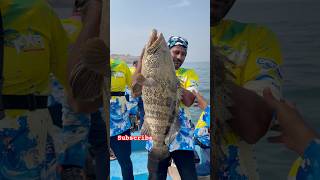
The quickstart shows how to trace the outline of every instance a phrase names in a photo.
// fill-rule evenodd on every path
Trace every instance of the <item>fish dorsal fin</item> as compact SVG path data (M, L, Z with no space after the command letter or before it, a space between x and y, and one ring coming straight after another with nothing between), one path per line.
M148 44L147 42L147 47L151 47L153 44L158 38L157 34L157 30L156 29L152 29L149 39Z
M153 28L151 35L147 44L146 49L149 54L151 54L159 48L161 47L161 42L162 44L161 40L162 41L166 42L165 41L163 34L161 33L158 35L157 31L154 29Z

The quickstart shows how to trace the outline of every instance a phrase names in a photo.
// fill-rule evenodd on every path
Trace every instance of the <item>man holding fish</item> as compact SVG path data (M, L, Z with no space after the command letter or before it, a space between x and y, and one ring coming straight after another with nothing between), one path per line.
M149 179L166 179L168 168L171 158L174 160L180 175L182 179L197 179L194 158L194 151L193 131L191 125L191 117L188 108L193 104L195 97L192 92L193 90L197 91L199 81L198 76L193 69L180 68L187 56L188 40L178 36L171 36L166 44L162 34L158 35L156 30L154 30L140 60L136 71L134 75L133 94L140 95L142 90L142 97L144 104L145 116L144 123L140 133L151 135L153 140L146 143L146 147L149 151L148 158Z

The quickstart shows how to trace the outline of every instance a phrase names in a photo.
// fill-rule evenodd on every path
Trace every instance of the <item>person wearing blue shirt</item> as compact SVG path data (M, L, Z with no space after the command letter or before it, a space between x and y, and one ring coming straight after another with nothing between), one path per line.
M277 119L282 131L280 135L268 138L269 142L274 143L281 143L285 145L285 146L299 154L302 159L303 157L303 162L298 169L297 175L294 178L297 180L316 180L320 179L320 135L312 128L308 125L306 123L301 115L298 111L295 106L284 100L279 101L275 99L270 89L265 89L263 93L264 97L266 101L273 110L277 113Z

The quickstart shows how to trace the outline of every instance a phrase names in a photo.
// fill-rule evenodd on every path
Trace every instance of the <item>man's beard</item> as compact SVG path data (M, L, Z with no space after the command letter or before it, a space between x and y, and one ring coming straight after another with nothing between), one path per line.
M178 60L173 60L174 65L176 70L183 64Z

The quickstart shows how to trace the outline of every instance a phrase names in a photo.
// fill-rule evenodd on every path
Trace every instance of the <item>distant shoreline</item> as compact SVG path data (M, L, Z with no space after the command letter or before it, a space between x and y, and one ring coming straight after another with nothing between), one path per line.
M127 62L127 64L131 64L135 61L138 61L139 60L139 56L135 56L128 54L111 54L110 57L114 59L119 59L123 60ZM190 61L186 60L185 63L185 64L194 63L208 63L209 66L210 62L211 61L200 60L202 61Z
M129 54L111 54L110 57L114 59L120 59L126 61L127 64L131 64L135 61L138 61L139 60L139 56L133 56Z

